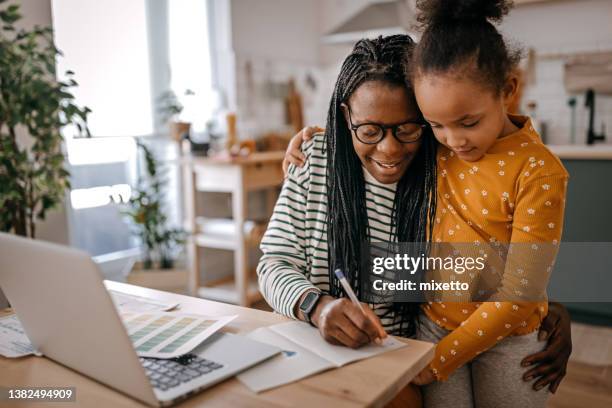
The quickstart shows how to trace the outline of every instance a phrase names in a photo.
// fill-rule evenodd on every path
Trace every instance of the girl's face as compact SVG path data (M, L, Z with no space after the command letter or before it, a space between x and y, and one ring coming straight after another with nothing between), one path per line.
M400 143L393 135L391 129L386 129L384 138L376 144L366 144L361 142L350 128L351 123L355 126L365 123L375 123L386 126L403 124L407 122L417 122L419 118L418 112L404 86L395 86L377 81L370 81L364 83L357 88L350 97L346 105L341 106L352 137L353 146L362 164L377 181L384 184L391 184L397 182L405 173L416 154L421 144L420 140L413 143ZM419 127L415 125L415 129Z
M477 161L487 152L497 139L516 131L516 127L508 118L505 107L516 91L517 85L517 78L513 77L509 79L503 91L498 95L489 88L469 78L448 74L425 74L417 76L414 80L415 93L418 105L425 119L431 126L435 136L438 141L456 153L459 158L468 161Z

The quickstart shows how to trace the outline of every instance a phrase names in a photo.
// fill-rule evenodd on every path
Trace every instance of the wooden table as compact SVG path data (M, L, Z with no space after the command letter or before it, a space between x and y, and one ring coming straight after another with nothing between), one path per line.
M423 369L433 356L433 344L405 339L409 346L304 379L298 382L257 394L252 392L235 378L227 380L181 403L179 407L243 407L289 407L304 406L320 408L331 407L382 406L388 402ZM77 403L65 403L70 407L145 407L146 405L45 358L31 356L18 359L0 358L0 387L35 386L76 387ZM288 319L277 314L120 283L107 281L107 288L135 295L153 298L163 301L180 303L180 311L212 315L223 315L238 314L237 318L224 328L226 332L243 334L260 327L287 321ZM10 407L42 407L41 403L19 404L11 402ZM52 403L52 407L61 407L60 403Z
M189 285L191 294L214 300L248 306L262 298L255 278L247 262L249 246L259 245L258 239L253 242L244 234L244 227L247 215L247 196L250 191L267 190L266 198L267 216L271 216L277 197L277 191L284 179L282 168L284 151L276 152L255 152L246 157L204 157L190 156L182 158L183 180L184 208L188 229L194 232L187 245L190 263ZM212 236L198 232L197 192L223 192L231 194L233 223L236 233L231 236ZM224 280L203 286L199 283L202 259L197 248L212 248L234 251L234 280Z

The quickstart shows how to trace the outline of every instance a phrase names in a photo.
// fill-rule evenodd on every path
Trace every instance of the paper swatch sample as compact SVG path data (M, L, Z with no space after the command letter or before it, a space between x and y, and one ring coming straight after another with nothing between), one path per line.
M166 303L148 298L128 294L112 290L108 291L115 306L118 311L150 312L169 311L177 307L179 303Z
M197 315L173 313L137 313L131 312L121 312L122 319L138 355L143 357L164 358L173 358L188 353L214 333L233 320L237 316L213 317L208 317Z
M0 354L9 358L14 358L26 356L34 353L34 349L24 331L20 321L15 314L13 314L8 316L0 318Z
M358 349L354 349L330 344L323 339L318 330L302 322L288 322L258 329L248 334L249 338L281 348L282 353L238 375L237 378L254 392L259 392L290 383L332 368L340 367L349 363L371 357L389 351L403 347L406 345L390 335L381 346L375 345L368 345Z

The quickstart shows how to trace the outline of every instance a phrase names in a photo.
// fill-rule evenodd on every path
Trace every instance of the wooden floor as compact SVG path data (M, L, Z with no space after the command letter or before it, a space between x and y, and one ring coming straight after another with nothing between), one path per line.
M549 401L549 408L568 408L572 407L589 408L607 408L612 407L612 329L580 324L574 324L572 330L573 351L568 368L567 375L556 393Z
M549 401L548 408L572 408L576 407L585 408L607 408L612 407L612 366L595 366L588 364L579 363L570 361L566 378L564 380L556 393Z

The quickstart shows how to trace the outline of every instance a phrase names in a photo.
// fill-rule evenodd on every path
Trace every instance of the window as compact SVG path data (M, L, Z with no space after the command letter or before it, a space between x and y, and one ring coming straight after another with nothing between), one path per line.
M185 108L181 116L183 120L192 123L194 131L199 132L204 130L206 121L210 119L218 101L215 100L215 95L212 91L211 58L209 39L207 4L206 0L183 0L169 2L168 16L169 30L169 57L171 69L171 88L183 103ZM194 95L190 96L183 95L187 89L193 91Z
M74 90L75 97L80 104L88 106L92 109L89 119L89 126L93 136L133 136L148 135L153 132L153 114L151 94L151 83L145 0L53 0L53 21L56 43L65 56L58 60L58 73L60 77L68 68L76 73L75 79L81 85Z
M174 145L168 141L158 120L156 101L160 94L170 89L174 90L185 107L183 119L193 122L195 130L202 130L212 111L214 103L211 99L211 67L208 30L207 0L154 1L144 0L52 0L53 22L56 46L65 54L58 61L58 76L62 77L67 68L75 72L75 79L80 85L72 91L78 103L93 109L88 119L92 139L78 139L69 129L64 133L72 179L68 213L71 244L96 255L128 249L139 245L131 235L115 200L128 197L139 173L134 137L147 136L159 158L172 159ZM178 172L172 171L174 178L169 184L169 207L175 214L179 201L175 192ZM184 94L187 88L196 94L185 100Z

